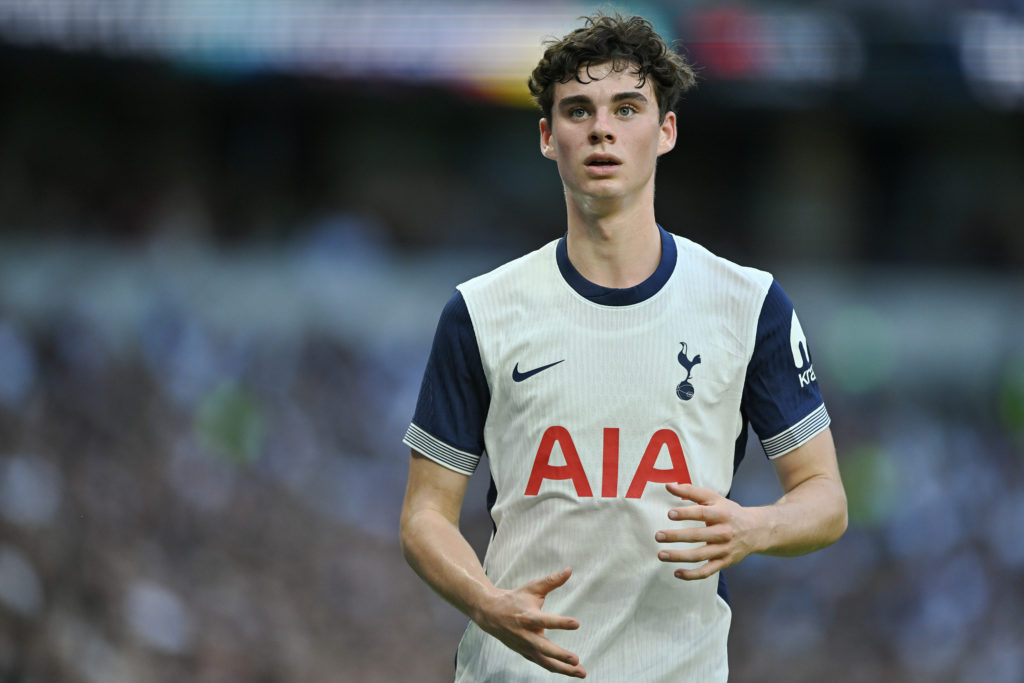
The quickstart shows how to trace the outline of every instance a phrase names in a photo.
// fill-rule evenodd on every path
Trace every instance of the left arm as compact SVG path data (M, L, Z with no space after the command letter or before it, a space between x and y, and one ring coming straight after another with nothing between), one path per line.
M842 535L847 526L847 503L839 472L831 431L827 428L806 443L772 461L784 492L782 498L770 505L758 507L744 507L710 490L687 484L667 484L670 493L694 504L674 508L667 513L670 519L702 522L704 526L668 529L656 533L657 542L684 542L705 544L691 548L659 551L659 559L665 562L705 563L697 568L675 570L676 577L689 580L705 578L740 561L751 553L796 557L830 545Z

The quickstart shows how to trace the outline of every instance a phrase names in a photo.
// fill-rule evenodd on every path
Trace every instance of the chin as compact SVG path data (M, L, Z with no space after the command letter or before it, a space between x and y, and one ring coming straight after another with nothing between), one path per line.
M632 193L619 186L604 186L602 187L590 187L582 194L594 200L612 200L622 198Z
M603 196L612 197L621 195L628 192L628 191L618 179L589 179L578 187L578 193L593 196Z

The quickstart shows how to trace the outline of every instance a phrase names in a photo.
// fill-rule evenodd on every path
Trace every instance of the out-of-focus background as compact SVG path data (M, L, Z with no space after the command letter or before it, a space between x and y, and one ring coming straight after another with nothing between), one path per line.
M450 681L454 648L466 620L423 586L400 557L396 530L409 453L400 441L412 412L436 317L455 284L559 236L565 227L557 170L537 152L537 118L523 85L546 36L564 34L596 5L560 0L523 2L286 0L0 0L0 679L11 683ZM850 500L851 528L836 546L800 559L751 558L728 572L735 617L731 645L733 681L1022 681L1024 670L1024 4L997 0L837 0L811 3L636 2L617 8L647 16L700 66L702 84L680 104L680 144L658 167L659 222L733 260L773 271L798 305L830 411ZM743 504L767 503L779 492L755 438L732 493ZM486 545L485 470L472 480L463 523L477 549Z

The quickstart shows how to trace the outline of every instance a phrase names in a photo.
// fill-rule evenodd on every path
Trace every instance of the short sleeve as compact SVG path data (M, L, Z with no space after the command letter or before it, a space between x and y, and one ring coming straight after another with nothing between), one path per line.
M403 440L405 444L445 467L470 476L474 472L484 449L484 428L490 401L490 392L483 369L472 321L461 293L456 290L442 311L425 371L413 419Z
M778 457L798 447L829 426L830 420L819 389L807 340L792 303L779 284L773 281L765 298L758 322L754 351L748 366L744 389L742 410L759 437L769 459Z

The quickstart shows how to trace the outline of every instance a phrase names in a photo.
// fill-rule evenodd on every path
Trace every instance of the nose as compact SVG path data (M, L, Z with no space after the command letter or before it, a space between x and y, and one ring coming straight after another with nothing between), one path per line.
M589 136L589 141L593 144L598 144L602 142L608 142L610 143L615 141L615 136L612 130L608 114L600 110L592 119L593 123Z

